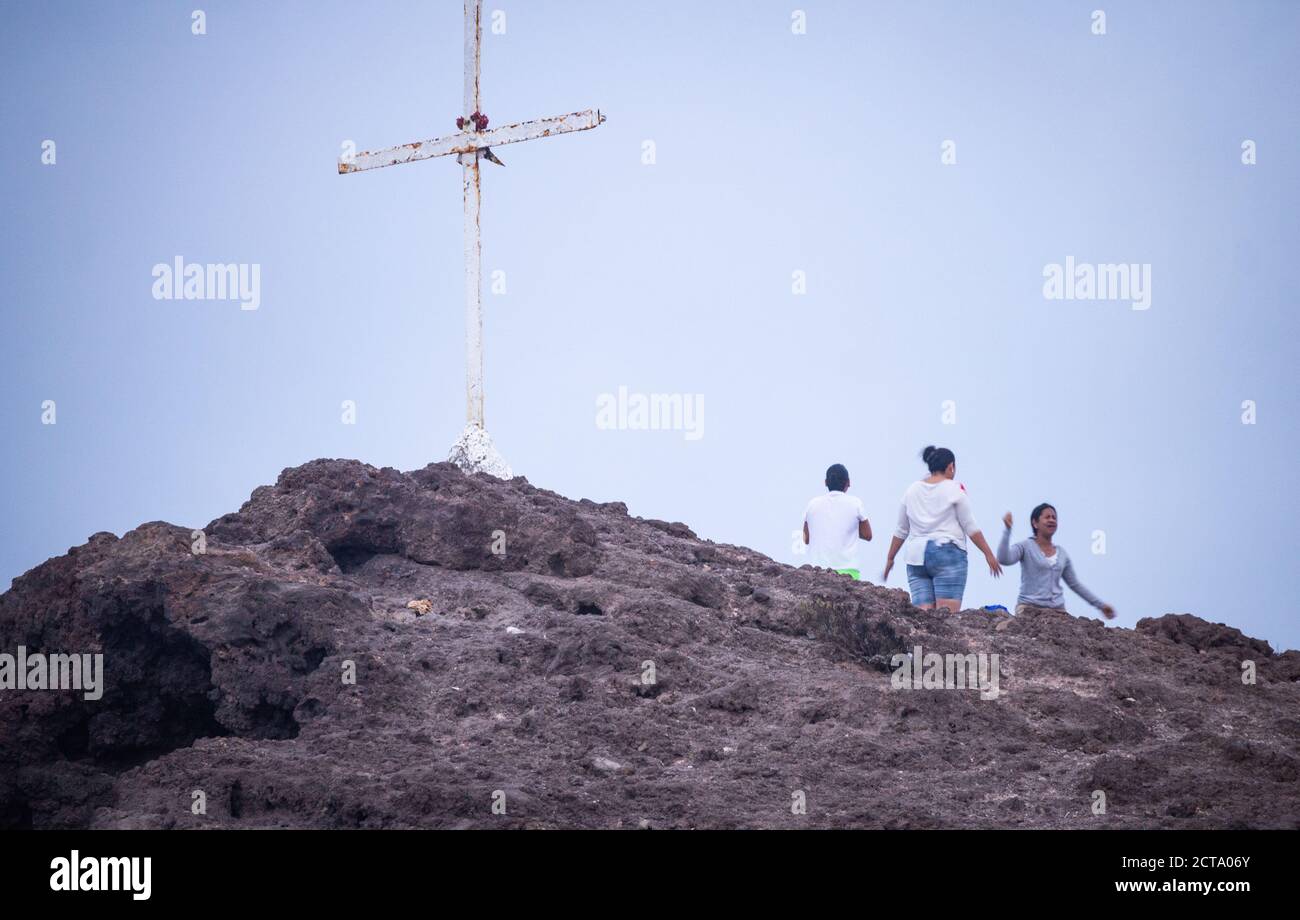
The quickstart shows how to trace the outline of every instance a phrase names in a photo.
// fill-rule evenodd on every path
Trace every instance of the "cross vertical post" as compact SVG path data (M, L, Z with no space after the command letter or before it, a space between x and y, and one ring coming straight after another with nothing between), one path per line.
M467 424L484 429L481 276L481 231L479 151L477 149L457 156L463 168L466 291ZM464 0L464 111L466 115L480 112L481 31L481 0Z

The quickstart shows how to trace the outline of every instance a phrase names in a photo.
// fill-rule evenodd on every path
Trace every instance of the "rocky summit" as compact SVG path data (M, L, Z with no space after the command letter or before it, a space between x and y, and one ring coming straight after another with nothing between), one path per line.
M623 504L570 500L517 479L464 474L449 462L406 473L338 459L297 466L200 531L155 521L119 537L104 533L19 577L0 599L0 646L14 684L17 656L103 655L100 693L44 688L0 689L0 826L128 828L288 827L561 828L1300 827L1300 655L1185 613L1140 620L1132 631L1053 611L939 613L912 608L905 592L776 562L748 549L701 540L684 524L631 517ZM979 661L981 679L963 685L952 662Z

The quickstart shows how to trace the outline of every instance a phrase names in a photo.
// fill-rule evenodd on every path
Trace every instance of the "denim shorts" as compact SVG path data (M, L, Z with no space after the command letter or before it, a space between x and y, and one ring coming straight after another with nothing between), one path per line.
M964 593L968 567L967 553L956 544L951 542L940 544L928 540L924 555L924 565L907 565L907 575L913 604L917 606L933 604L939 599L950 599L960 601Z

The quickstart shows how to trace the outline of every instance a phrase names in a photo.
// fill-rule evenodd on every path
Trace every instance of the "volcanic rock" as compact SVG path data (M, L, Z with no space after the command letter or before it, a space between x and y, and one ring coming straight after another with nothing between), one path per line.
M191 529L154 521L119 537L104 533L24 574L0 598L0 652L102 653L105 688L97 701L70 690L0 690L0 827L380 827L1061 827L1300 827L1300 652L1274 653L1268 644L1186 613L1143 619L1133 631L1055 612L945 614L912 608L905 593L700 539L684 524L634 518L621 503L575 502L516 479L464 473L448 462L407 473L345 460L318 460L287 471L194 539ZM895 664L919 647L924 655L999 655L1000 691L991 699L977 689L894 689Z

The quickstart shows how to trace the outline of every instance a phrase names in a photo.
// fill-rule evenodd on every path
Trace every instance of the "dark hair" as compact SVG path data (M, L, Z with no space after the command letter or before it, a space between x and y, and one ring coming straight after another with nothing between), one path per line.
M932 445L924 448L921 454L921 459L926 463L930 473L940 473L945 471L950 464L955 463L955 454L947 448L938 448Z
M849 483L849 475L845 466L837 463L829 467L826 472L825 483L828 489L834 491L846 491Z
M1055 512L1056 510L1054 506L1045 502L1036 506L1032 511L1030 516L1031 528L1036 537L1037 531L1036 524L1044 511L1049 509Z

